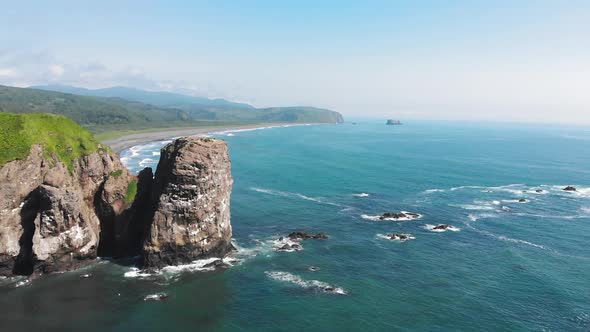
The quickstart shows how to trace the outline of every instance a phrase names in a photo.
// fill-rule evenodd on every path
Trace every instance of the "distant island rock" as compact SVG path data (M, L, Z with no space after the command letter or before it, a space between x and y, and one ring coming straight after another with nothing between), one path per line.
M185 263L198 258L212 256L221 257L232 250L229 207L232 182L227 146L223 141L207 138L184 138L176 140L162 149L162 156L154 178L151 169L145 168L137 177L130 174L115 154L100 144L85 130L66 117L46 114L14 114L0 113L0 236L0 276L39 274L71 270L80 267L99 256L114 257L141 256L143 267L156 268L169 264Z
M389 119L388 121L387 119L386 125L402 125L402 123L398 120Z

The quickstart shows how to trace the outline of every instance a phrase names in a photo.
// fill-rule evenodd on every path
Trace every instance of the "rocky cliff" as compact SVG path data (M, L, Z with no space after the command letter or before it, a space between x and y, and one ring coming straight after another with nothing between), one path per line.
M136 177L129 174L116 155L100 145L93 152L71 160L67 163L43 144L33 144L26 157L0 164L0 275L29 275L74 269L99 256L114 257L141 256L144 267L155 268L165 265L189 262L195 259L208 256L221 257L231 250L231 231L229 205L232 182L227 146L223 141L204 138L183 138L171 143L162 150L161 159L154 177L151 169L147 168Z
M77 160L72 171L59 159L55 155L47 156L42 145L33 145L26 159L8 162L0 168L0 275L43 273L73 269L79 266L85 261L96 257L100 239L101 227L99 215L109 215L113 218L122 213L126 206L125 199L131 176L120 162L117 156L102 148ZM102 207L108 211L98 211L94 202L100 202Z
M156 171L153 187L153 200L155 209L149 233L143 248L144 265L148 267L158 267L183 262L189 262L198 258L209 256L221 257L231 250L230 197L233 181L231 175L230 163L227 146L224 141L207 138L181 138L167 145L161 152L161 158Z

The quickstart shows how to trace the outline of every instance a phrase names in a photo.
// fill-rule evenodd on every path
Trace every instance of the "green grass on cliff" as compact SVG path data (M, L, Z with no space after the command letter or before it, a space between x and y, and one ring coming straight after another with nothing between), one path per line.
M137 194L137 189L138 181L136 180L132 180L129 184L128 186L126 195L124 201L128 204L132 203L134 201Z
M0 113L0 166L10 161L27 158L33 144L41 144L44 148L44 153L48 156L55 154L67 167L71 171L73 170L74 162L81 157L95 152L98 148L99 144L92 134L67 117L59 115L38 113L22 114Z

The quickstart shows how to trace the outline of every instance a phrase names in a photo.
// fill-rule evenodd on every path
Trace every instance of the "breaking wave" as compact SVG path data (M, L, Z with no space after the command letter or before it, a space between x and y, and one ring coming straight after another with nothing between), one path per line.
M294 284L303 288L323 293L342 295L346 295L347 291L342 288L333 286L327 283L321 281L315 280L306 280L301 277L287 272L277 271L266 271L265 274L272 279L283 282Z
M290 198L297 198L305 200L314 202L316 203L342 207L342 205L335 203L326 201L322 198L317 198L311 197L298 193L294 193L277 190L263 188L253 187L251 189L257 192L275 196Z

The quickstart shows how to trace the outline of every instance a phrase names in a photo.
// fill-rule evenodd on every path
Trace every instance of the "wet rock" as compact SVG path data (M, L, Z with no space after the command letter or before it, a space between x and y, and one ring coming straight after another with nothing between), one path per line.
M571 186L567 186L561 190L568 191L577 191L577 189L575 187Z
M400 212L400 213L387 212L378 218L381 220L390 219L396 219L405 218L408 216L405 214Z
M405 212L387 212L383 214L383 215L379 217L379 220L405 220L416 219L420 217L421 217L421 215L416 213L403 211Z
M520 203L525 203L528 201L526 199L522 198L517 201Z
M323 233L311 234L304 232L291 232L287 237L292 240L297 241L308 239L328 239L327 235Z
M314 272L319 271L320 269L319 267L313 266L309 266L308 269L309 271Z
M446 230L451 227L451 225L445 224L440 224L438 225L434 227L433 226L433 230Z

